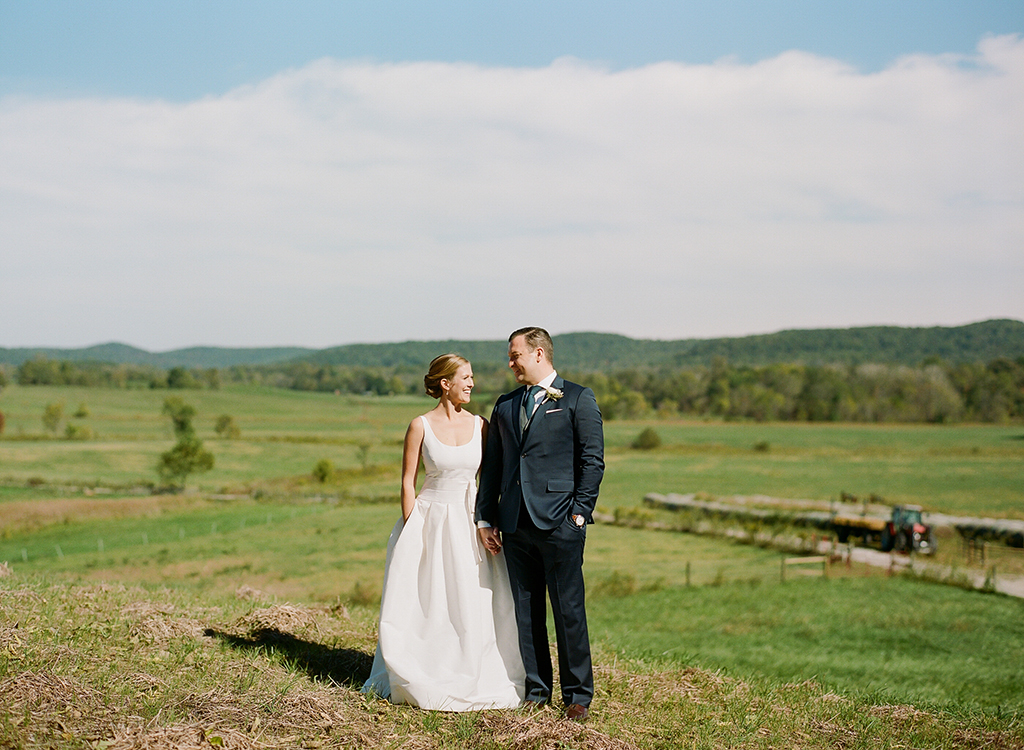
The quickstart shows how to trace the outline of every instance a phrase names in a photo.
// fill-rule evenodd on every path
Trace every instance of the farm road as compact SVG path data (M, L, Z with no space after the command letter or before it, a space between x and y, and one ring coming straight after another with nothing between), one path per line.
M891 512L891 508L885 505L864 503L840 503L811 500L774 498L766 496L732 496L712 501L697 501L695 493L686 495L649 493L645 498L645 503L657 507L685 507L720 513L739 510L754 514L759 512L754 508L776 507L821 515L838 513L851 515L866 514L886 518ZM950 566L942 565L914 556L883 552L873 549L843 545L835 547L829 539L818 542L817 552L829 555L841 554L842 559L887 569L900 570L909 568L919 574L932 576L939 580L951 577L954 572ZM1014 520L959 517L926 512L925 521L933 525L954 528L960 525L970 525L986 527L1000 527L1012 531L1024 531L1024 521ZM1000 577L997 572L993 587L999 593L1024 599L1024 577ZM987 578L987 572L957 568L956 574L967 578L975 588L984 588Z
M882 568L891 568L895 571L909 568L919 574L928 574L940 579L951 576L953 570L948 566L939 565L923 559L895 553L887 553L872 549L857 547L834 547L828 540L819 542L819 553L830 554L841 551L844 562L848 554L851 562L861 563ZM1016 577L1000 577L996 575L995 590L999 593L1024 599L1024 578ZM981 571L972 571L959 568L956 574L967 576L975 588L983 588L986 581L986 574Z

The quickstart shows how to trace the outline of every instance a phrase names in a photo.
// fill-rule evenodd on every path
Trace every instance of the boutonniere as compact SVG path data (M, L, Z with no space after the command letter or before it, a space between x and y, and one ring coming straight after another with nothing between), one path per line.
M545 402L547 400L556 401L562 398L564 394L560 389L549 387L544 387L546 394Z

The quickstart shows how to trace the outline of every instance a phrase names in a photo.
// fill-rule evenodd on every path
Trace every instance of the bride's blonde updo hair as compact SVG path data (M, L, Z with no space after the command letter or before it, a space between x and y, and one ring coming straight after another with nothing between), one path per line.
M424 377L425 392L431 397L437 399L442 398L443 392L440 383L442 379L453 380L456 373L461 366L469 362L458 354L451 353L437 356L430 364L428 372Z

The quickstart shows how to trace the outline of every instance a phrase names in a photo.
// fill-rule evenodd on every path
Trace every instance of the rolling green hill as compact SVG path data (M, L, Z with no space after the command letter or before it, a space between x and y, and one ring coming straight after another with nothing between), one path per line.
M0 348L0 364L18 365L35 357L75 362L94 362L151 366L161 368L181 367L194 368L217 368L238 365L253 365L270 364L297 359L317 350L297 347L250 348L194 347L163 352L152 352L121 343L112 342L83 348L71 349L47 348Z
M874 363L917 365L932 358L950 363L987 362L1002 357L1014 359L1024 356L1024 321L1004 319L953 327L914 328L887 326L835 329L788 330L769 334L729 338L668 340L634 339L616 334L581 332L554 336L556 362L562 368L579 371L668 366L690 367L708 364L718 356L735 365L764 365L782 362L812 365ZM51 360L86 361L172 367L212 368L239 365L266 365L294 361L357 367L421 367L440 352L455 351L479 364L503 362L506 345L504 339L488 341L446 340L346 345L319 350L297 347L261 348L196 347L156 353L115 342L81 349L0 348L0 364L17 365L39 355Z
M763 365L781 362L798 362L806 364L853 364L866 362L917 365L930 358L938 358L950 363L988 361L1001 357L1015 358L1024 356L1024 321L995 320L957 327L907 328L891 326L842 329L792 330L770 334L733 338L666 340L634 339L619 335L600 333L572 333L554 336L555 359L559 367L574 370L615 370L637 366L671 366L688 367L708 364L716 357L723 357L734 365ZM376 367L421 366L439 353L454 350L478 364L503 361L506 341L442 341L347 345L323 350L301 358L314 364Z

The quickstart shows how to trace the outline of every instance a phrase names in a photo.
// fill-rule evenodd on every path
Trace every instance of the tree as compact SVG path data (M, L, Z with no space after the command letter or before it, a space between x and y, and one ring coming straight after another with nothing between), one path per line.
M174 486L183 488L188 474L208 471L214 467L214 457L212 453L204 448L202 441L193 435L183 437L168 451L161 454L158 466L158 471L162 479Z
M61 423L64 418L64 403L49 403L45 408L42 417L42 421L45 428L55 436Z
M707 398L711 414L724 415L729 414L730 406L730 377L731 369L727 361L723 357L715 356L712 362L707 391Z
M196 413L195 408L176 396L165 398L162 414L170 417L175 434L179 440L171 449L160 456L157 468L159 474L163 480L176 487L184 487L187 476L192 473L209 471L214 465L214 455L205 449L201 440L196 436L192 421Z
M370 460L370 453L373 447L373 442L361 442L357 448L357 457L361 465L364 472L369 472L371 467Z
M208 368L203 373L203 378L205 381L208 388L212 390L216 390L220 388L221 381L220 378L220 371L216 368Z
M192 422L196 412L194 407L184 402L180 397L170 396L165 399L162 410L162 414L170 417L175 436L179 438L195 434Z
M60 384L60 369L58 363L48 360L40 355L30 360L26 360L17 369L17 380L19 385L51 385Z
M174 367L169 370L167 374L167 387L173 389L198 389L202 387L201 382L188 370L182 367Z

